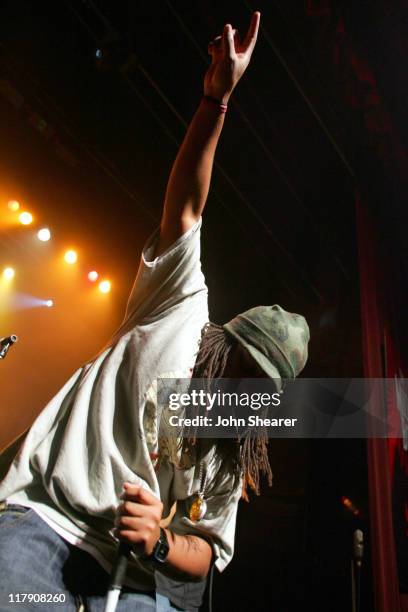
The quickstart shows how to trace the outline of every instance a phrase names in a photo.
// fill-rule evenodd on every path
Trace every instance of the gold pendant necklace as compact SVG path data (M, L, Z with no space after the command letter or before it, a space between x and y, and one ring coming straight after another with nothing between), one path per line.
M205 488L206 478L204 474L203 460L201 460L200 465L199 475L200 489L190 507L189 516L190 520L194 522L198 522L204 517L207 510L207 504L204 498L204 494Z

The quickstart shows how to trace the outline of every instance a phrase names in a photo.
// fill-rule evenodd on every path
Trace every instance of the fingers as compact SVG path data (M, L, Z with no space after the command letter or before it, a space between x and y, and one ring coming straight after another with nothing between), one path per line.
M161 501L143 487L125 482L122 497L123 501L118 507L116 512L114 534L118 538L135 546L133 549L137 554L145 553L150 554L160 534L160 522L162 515L163 505Z
M253 13L251 20L250 26L244 41L242 47L243 52L247 52L251 53L255 45L257 38L259 28L260 18L260 12L257 11Z
M221 36L220 36L209 42L207 50L209 55L213 56L214 50L218 47L219 43L221 40Z
M222 45L224 53L226 56L232 59L235 57L234 33L231 24L226 24L223 31L222 38Z
M142 486L136 485L129 483L124 483L124 491L121 497L127 500L137 502L141 504L150 505L156 505L161 502L159 499Z
M223 36L224 35L219 35L213 40L209 42L207 50L209 55L212 55L215 50L218 50L222 48ZM234 46L241 43L240 42L240 38L239 31L236 29L232 29L233 36L234 40Z
M116 528L120 531L152 531L156 528L156 524L154 520L147 521L143 518L124 515L121 515L116 518L115 523Z
M142 504L137 503L132 501L127 500L119 505L116 512L117 517L124 516L142 517L146 515L146 507Z
M125 541L134 545L140 545L140 549L133 550L138 554L146 552L146 546L152 548L151 544L157 540L160 528L154 517L142 517L144 518L121 515L116 518L114 532L115 536L121 540Z
M218 35L220 36L217 36L214 40L209 43L209 45L216 45L220 43L221 43L222 37L222 35Z
M138 555L142 555L145 551L145 546L148 541L148 534L143 534L137 531L129 530L122 530L116 532L116 537L120 540L124 541L132 545L132 550Z
M258 34L260 21L260 12L257 11L253 13L248 31L242 45L240 42L239 33L237 29L233 29L229 23L225 25L222 35L218 36L208 44L208 54L213 56L214 52L221 48L222 48L227 57L234 58L236 54L236 48L239 47L239 51L252 53L254 46L255 46Z

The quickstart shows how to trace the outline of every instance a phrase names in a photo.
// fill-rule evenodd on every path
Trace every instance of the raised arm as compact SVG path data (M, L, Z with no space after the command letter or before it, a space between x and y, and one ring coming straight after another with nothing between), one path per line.
M189 229L201 217L208 195L215 152L224 121L225 113L221 112L220 106L203 98L191 122L172 168L168 182L160 228L160 237L156 250L156 256L165 251L172 243ZM217 100L222 104L227 104L231 94L248 65L256 42L260 18L260 12L254 12L248 32L242 43L237 32L230 24L225 25L223 33L209 44L208 51L213 59L207 71L204 80L204 96Z

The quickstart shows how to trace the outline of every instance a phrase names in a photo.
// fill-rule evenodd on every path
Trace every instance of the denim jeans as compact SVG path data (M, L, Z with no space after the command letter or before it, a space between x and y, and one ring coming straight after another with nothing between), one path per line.
M91 555L68 543L49 527L33 510L20 505L10 504L0 510L0 612L30 611L71 612L78 610L89 612L103 612L109 583L109 576ZM146 593L140 592L124 587L117 608L117 612L172 612L179 609L172 606L168 599L154 591Z

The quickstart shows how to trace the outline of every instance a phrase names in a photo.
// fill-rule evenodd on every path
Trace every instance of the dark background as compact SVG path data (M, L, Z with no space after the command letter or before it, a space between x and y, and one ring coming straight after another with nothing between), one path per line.
M22 339L2 366L2 444L27 427L68 375L102 346L120 322L143 243L159 221L167 178L186 126L200 101L208 41L228 22L245 34L251 11L250 3L243 1L83 1L53 2L4 1L0 13L1 207L14 198L35 214L37 225L48 224L56 237L44 255L24 228L0 226L1 265L13 260L19 268L18 291L56 299L56 309L12 312L4 309L1 336L16 332ZM398 261L396 275L406 276L405 206L406 176L406 85L402 60L406 50L407 11L405 3L290 0L283 3L262 1L251 8L261 10L261 30L252 63L231 101L221 142L203 229L203 266L210 292L210 318L219 324L253 305L278 303L288 310L305 314L311 329L310 358L303 375L316 377L362 377L362 366L357 234L355 220L355 189L363 190L373 215L381 222L383 242ZM275 485L239 508L235 557L223 574L215 576L214 610L270 610L281 612L303 608L338 611L350 608L350 559L352 530L362 526L368 541L367 472L364 440L285 441L269 444ZM113 292L103 304L96 301L78 272L66 272L57 262L60 250L72 244L80 249L81 273L95 267L113 279ZM362 610L373 610L368 545L363 573ZM357 519L341 506L343 494L352 499L361 512Z

